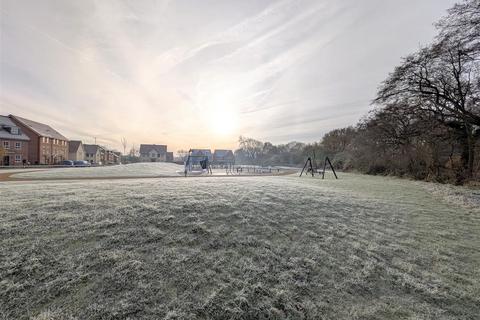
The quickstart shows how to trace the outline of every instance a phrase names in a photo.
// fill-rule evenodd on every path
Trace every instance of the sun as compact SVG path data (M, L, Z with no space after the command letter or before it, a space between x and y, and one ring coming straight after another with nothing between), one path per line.
M212 110L210 119L210 126L212 130L215 134L225 136L230 135L235 132L237 124L237 117L234 113L227 110L217 108Z
M234 103L235 99L224 92L225 93L212 95L205 101L206 111L203 115L207 117L207 122L212 133L218 136L229 136L236 132L238 125L239 118Z

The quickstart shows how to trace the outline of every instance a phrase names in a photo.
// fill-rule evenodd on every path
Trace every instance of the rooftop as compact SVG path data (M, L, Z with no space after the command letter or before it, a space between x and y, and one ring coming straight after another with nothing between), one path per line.
M0 138L9 139L15 140L30 141L30 138L25 134L21 131L21 130L9 117L5 116L0 116ZM20 134L13 134L8 131L7 128L19 128L20 130Z
M70 142L69 140L69 153L73 153L78 151L79 147L83 144L81 143L83 142L75 140L71 140Z
M40 136L51 138L68 141L68 139L60 133L48 125L37 122L17 116L13 115L8 116L19 122L33 131Z
M140 154L146 154L150 152L151 150L155 150L158 153L166 153L167 151L167 147L166 145L148 144L141 144L140 147L140 151L139 149Z

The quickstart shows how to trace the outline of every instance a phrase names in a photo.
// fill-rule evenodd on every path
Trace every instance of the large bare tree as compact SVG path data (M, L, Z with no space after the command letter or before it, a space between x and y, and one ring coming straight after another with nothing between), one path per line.
M126 155L127 141L125 137L123 137L121 138L121 142L123 149L123 154Z
M375 102L382 105L403 105L414 106L421 113L427 112L433 116L436 121L457 131L463 142L464 151L462 155L464 162L467 177L472 177L476 140L480 126L480 52L479 37L480 19L479 0L462 3L452 8L447 16L437 24L440 32L433 43L406 57L403 61L380 86Z

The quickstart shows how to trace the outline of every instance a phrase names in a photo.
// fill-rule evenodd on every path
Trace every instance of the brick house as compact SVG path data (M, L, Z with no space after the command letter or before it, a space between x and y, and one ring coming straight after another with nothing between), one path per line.
M69 141L69 149L68 160L72 160L74 161L81 160L85 160L85 152L84 147L81 141L74 140L70 140L72 141Z
M115 164L119 164L121 161L121 152L115 151L113 152L114 156L114 162Z
M120 161L119 153L115 151L111 150L106 150L106 163L109 164L118 164Z
M166 162L167 160L167 146L165 145L147 144L141 144L140 147L140 161L147 162Z
M0 116L0 165L7 166L18 165L22 165L24 160L28 161L28 151L30 138L7 116Z
M68 158L68 139L57 131L48 125L23 118L13 115L9 115L9 117L30 139L28 150L28 160L33 164L53 164L60 163Z

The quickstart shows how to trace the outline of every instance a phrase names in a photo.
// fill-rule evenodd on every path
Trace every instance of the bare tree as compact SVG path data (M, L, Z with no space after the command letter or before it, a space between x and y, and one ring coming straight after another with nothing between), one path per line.
M177 153L179 157L183 160L188 156L189 152L188 150L180 149L181 150L177 150Z
M457 131L457 135L462 141L464 151L462 155L467 177L472 177L477 131L480 124L480 61L480 49L478 37L469 35L479 31L480 11L478 1L471 1L472 7L478 9L469 11L469 17L478 22L466 32L457 28L468 22L462 13L457 10L451 10L450 15L439 23L440 33L432 44L405 58L402 64L396 68L382 84L378 92L375 102L383 105L387 104L396 105L402 104L415 107L419 113L429 113L436 121Z
M127 141L125 137L122 137L121 139L121 143L123 147L123 154L126 155Z
M129 155L132 157L137 157L139 156L139 152L137 148L136 147L135 143L133 143L131 148L129 152Z
M239 150L246 156L247 160L248 161L252 164L257 164L257 159L261 156L263 149L264 144L260 141L251 138L240 136L239 139Z

